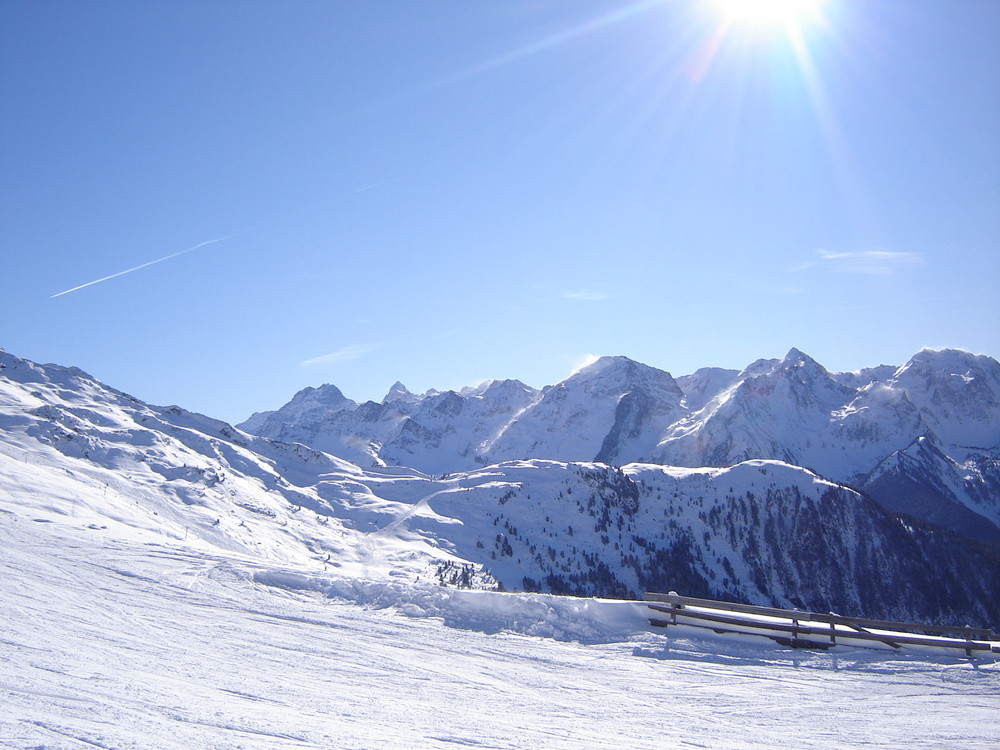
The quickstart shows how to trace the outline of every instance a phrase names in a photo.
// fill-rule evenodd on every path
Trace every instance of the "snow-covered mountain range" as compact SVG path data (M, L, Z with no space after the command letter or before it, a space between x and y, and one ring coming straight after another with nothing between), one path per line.
M850 373L832 373L794 348L781 360L757 360L742 371L707 368L675 380L670 374L623 357L603 357L555 385L536 390L516 381L494 381L469 389L414 395L398 382L380 403L348 401L333 385L305 389L277 411L253 414L240 428L275 439L304 443L365 466L401 465L436 474L467 470L497 462L538 458L617 465L639 462L691 467L727 467L750 459L773 459L808 468L825 477L865 491L893 512L904 513L982 539L1000 540L1000 362L958 350L921 351L902 367L881 366Z
M46 522L70 523L135 539L168 539L194 547L356 578L625 597L658 590L882 617L985 624L1000 621L1000 555L996 544L902 517L840 481L775 457L747 458L730 466L700 467L631 461L631 451L682 452L698 414L707 423L743 390L766 390L767 377L797 405L800 424L813 424L839 393L872 391L876 382L892 392L908 368L832 377L797 351L782 361L758 363L742 373L703 371L682 380L623 358L607 358L540 392L508 380L472 389L416 396L397 385L382 404L353 404L331 386L302 392L285 408L299 417L284 423L274 414L256 416L243 426L268 435L258 435L176 407L153 407L102 384L75 368L40 365L0 351L0 486L6 508ZM945 406L920 396L908 400L931 429L878 463L871 479L898 488L935 462L961 471L984 452L976 445L959 446L946 418L957 415L981 427L975 440L991 436L989 418L978 414L968 398ZM405 456L441 462L433 475L400 464ZM988 510L997 493L980 481L980 505ZM993 360L948 353L992 372ZM611 463L574 459L577 451L593 452ZM332 452L368 459L364 469ZM347 431L365 424L378 440ZM964 486L944 484L932 493L966 491ZM800 436L794 447L808 449L817 438ZM761 407L762 425L779 412ZM983 376L969 368L963 385ZM519 459L525 445L541 455Z

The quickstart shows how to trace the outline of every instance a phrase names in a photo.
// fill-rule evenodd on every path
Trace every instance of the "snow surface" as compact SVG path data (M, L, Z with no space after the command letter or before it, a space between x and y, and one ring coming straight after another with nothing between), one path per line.
M469 559L453 553L474 545L484 510L499 503L524 527L549 521L527 490L553 497L572 480L582 498L587 474L608 468L525 460L436 480L402 468L367 471L314 450L245 435L220 422L175 407L155 408L107 388L80 372L5 357L0 403L0 746L14 748L391 748L396 747L655 748L687 745L736 748L786 746L993 747L1000 730L1000 665L992 661L838 648L826 654L794 651L770 643L691 629L654 630L642 603L446 588L433 577L435 563ZM775 461L753 461L727 470L631 465L624 471L649 491L683 484L689 492L730 491L772 475L807 496L827 480Z
M474 592L333 578L270 567L242 556L209 553L176 543L136 541L70 522L48 524L9 510L0 513L0 745L12 748L313 748L478 747L501 748L823 747L992 748L1000 729L1000 669L996 663L885 654L873 651L801 652L730 638L650 632L639 604L533 595Z

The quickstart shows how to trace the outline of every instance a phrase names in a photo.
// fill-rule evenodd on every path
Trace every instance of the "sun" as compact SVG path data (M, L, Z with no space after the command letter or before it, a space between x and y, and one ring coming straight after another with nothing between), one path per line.
M824 0L711 0L726 24L735 27L742 27L762 31L770 31L780 28L798 28L820 18Z

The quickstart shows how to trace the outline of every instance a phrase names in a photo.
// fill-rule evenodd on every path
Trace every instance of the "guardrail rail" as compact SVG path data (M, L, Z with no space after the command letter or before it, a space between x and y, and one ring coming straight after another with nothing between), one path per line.
M984 628L930 625L844 616L834 613L827 614L724 602L683 596L673 593L645 593L646 604L659 615L649 618L650 625L661 627L680 625L709 628L718 633L735 633L764 636L782 645L796 648L827 649L837 645L854 645L899 650L909 646L963 650L968 657L989 654L1000 654L1000 635Z

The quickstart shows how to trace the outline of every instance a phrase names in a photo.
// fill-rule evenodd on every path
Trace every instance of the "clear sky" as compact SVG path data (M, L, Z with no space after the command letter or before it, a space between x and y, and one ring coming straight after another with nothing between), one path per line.
M904 362L922 347L958 347L998 357L1000 346L1000 5L996 0L826 0L793 16L790 0L769 0L777 18L739 17L712 0L372 0L368 2L8 0L0 5L0 272L3 282L0 346L31 359L79 367L152 404L176 404L231 421L283 404L301 387L330 382L356 400L380 399L396 379L418 392L513 376L537 387L565 378L587 355L623 354L681 376L701 366L737 367L799 347L833 371Z

